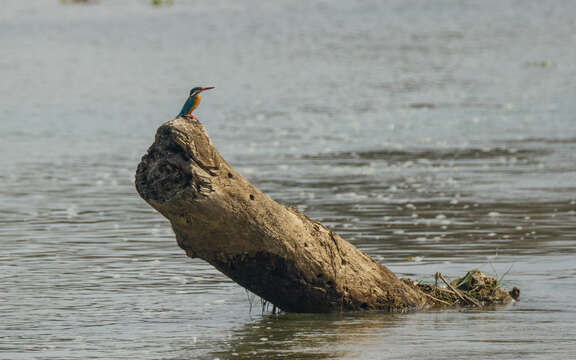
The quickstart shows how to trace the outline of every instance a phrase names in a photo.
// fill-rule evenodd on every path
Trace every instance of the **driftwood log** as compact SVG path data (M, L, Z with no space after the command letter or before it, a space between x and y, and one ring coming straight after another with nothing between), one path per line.
M277 203L255 187L227 163L212 144L201 123L195 119L177 118L164 124L158 129L155 140L139 164L136 175L136 188L141 197L170 221L178 243L188 256L201 258L242 286L283 310L289 312L326 312L374 309L397 311L418 308L434 303L431 297L409 282L400 280L389 270L320 223L293 209Z

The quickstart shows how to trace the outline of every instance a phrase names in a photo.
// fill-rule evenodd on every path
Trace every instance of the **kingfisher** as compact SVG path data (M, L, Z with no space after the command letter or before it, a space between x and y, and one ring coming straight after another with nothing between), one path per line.
M177 117L183 117L188 118L197 119L192 113L200 104L201 97L200 93L207 90L214 89L214 87L194 87L190 92L190 94Z

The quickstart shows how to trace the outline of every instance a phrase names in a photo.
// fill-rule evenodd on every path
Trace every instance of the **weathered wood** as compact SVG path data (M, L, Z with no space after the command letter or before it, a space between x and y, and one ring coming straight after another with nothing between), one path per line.
M292 312L325 312L376 309L399 311L424 306L428 300L424 294L401 281L389 270L320 223L293 209L279 204L257 189L227 163L213 146L201 123L194 119L178 118L164 124L158 129L155 140L138 166L136 177L136 187L142 198L170 220L178 243L188 256L203 259L244 287L285 311Z

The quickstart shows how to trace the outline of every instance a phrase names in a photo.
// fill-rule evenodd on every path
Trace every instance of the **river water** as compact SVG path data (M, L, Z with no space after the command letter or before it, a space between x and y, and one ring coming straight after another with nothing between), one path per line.
M575 1L361 0L355 1L173 0L173 5L155 6L145 0L102 1L85 4L42 0L3 0L0 9L0 359L460 359L576 359L576 81L576 5ZM133 183L136 166L154 137L157 126L177 114L191 86L214 86L196 112L225 159L278 202L295 207L324 223L401 276L430 281L437 270L452 278L476 267L502 279L503 286L521 288L521 302L492 309L435 311L401 314L365 313L317 315L263 313L259 301L202 261L187 258L177 246L168 223L137 196Z

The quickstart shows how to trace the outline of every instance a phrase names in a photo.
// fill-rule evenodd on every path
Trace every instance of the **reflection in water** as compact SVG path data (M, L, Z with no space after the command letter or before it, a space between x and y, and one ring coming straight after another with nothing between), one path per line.
M322 359L349 358L353 357L346 349L351 343L356 347L377 342L386 337L387 329L399 327L405 319L404 315L375 313L367 313L322 315L318 314L281 314L277 316L268 315L256 322L250 323L239 329L234 331L230 339L224 345L225 350L211 353L207 358L225 358L234 357L256 359L288 358L293 359Z

